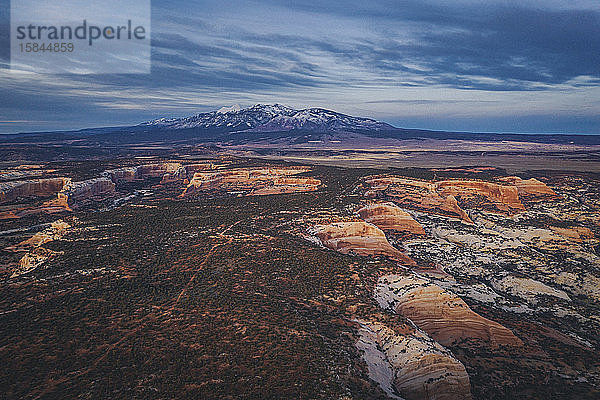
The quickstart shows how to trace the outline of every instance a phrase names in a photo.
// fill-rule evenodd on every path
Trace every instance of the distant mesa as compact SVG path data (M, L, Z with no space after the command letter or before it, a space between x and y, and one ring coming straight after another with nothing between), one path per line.
M108 170L103 173L103 175L109 178L116 184L127 182L131 182L137 180L141 180L153 178L161 178L166 174L172 173L182 167L181 164L177 162L165 162L161 163L149 164L131 167L125 167L112 170Z
M351 221L349 222L337 222L326 225L316 225L309 230L310 233L318 238L325 247L339 252L345 254L354 254L362 256L384 256L394 260L399 261L407 265L416 266L416 262L392 246L388 241L383 231L376 226L363 221Z
M493 347L502 345L521 346L522 342L507 328L476 313L459 297L422 278L393 275L380 277L375 292L376 299L383 308L390 309L408 318L429 335L442 345L452 345L465 340L475 340L487 343Z
M173 169L165 172L162 178L161 183L162 184L175 182L188 180L192 178L196 172L201 171L214 170L223 166L209 162L205 163L198 163L183 165L179 166L177 169Z
M118 189L129 183L155 179L161 184L181 183L187 185L180 197L188 197L196 193L211 190L215 190L233 194L256 195L266 195L315 191L321 184L320 180L308 177L296 177L295 175L310 171L310 167L287 167L237 168L221 171L223 165L210 162L183 164L179 162L170 161L106 170L98 177L81 181L73 181L69 178L55 178L21 181L0 182L0 204L23 199L32 199L52 196L56 197L43 203L42 207L37 209L23 207L1 212L0 219L13 219L25 215L40 212L50 213L68 211L112 198L118 195Z

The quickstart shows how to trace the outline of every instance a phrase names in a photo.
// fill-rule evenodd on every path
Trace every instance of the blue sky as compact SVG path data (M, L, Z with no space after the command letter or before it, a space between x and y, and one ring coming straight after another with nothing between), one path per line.
M9 2L0 1L0 132L34 131L134 124L161 116L184 116L233 104L280 103L299 108L319 106L350 114L377 118L401 127L466 131L545 133L600 133L600 4L597 0L409 1L397 0L375 1L204 1L154 0L152 6L152 73L148 75L40 75L8 71Z

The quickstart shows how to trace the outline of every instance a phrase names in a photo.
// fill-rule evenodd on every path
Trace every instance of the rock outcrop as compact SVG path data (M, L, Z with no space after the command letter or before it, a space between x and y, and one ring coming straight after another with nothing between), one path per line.
M163 176L161 183L166 183L182 181L193 177L194 173L200 171L213 170L217 168L217 165L209 162L205 163L196 163L182 166L172 171L166 172Z
M107 195L109 195L115 192L115 184L108 178L102 177L76 182L71 182L64 187L58 194L57 204L62 204L66 209L78 206L85 202L102 199Z
M519 198L519 190L516 186L500 184L476 180L449 180L433 182L389 176L370 177L365 182L367 189L366 195L373 197L386 198L403 207L419 211L458 218L469 223L473 222L463 208L467 206L471 209L479 209L506 214L512 214L526 210Z
M317 237L325 247L346 254L354 254L364 256L384 256L408 265L417 265L414 261L392 246L388 241L383 231L374 225L361 221L353 221L349 222L338 222L326 225L316 225L309 232Z
M103 176L108 178L116 184L128 182L132 182L136 180L142 180L154 178L164 178L165 175L173 174L183 166L177 162L164 162L162 163L147 164L136 166L120 168L104 171Z
M380 203L363 207L357 211L358 215L367 222L372 224L385 231L388 230L405 232L417 235L424 235L425 233L422 226L416 221L415 221L411 215L392 203Z
M536 304L538 300L538 296L549 296L561 299L567 301L572 301L566 293L561 290L553 288L541 282L528 278L517 277L510 275L493 282L493 286L497 290L503 291L522 298L533 304Z
M512 213L526 210L519 198L518 191L516 187L482 181L466 180L448 180L435 183L435 190L443 196L453 196L465 202L472 200L478 201L485 200L492 204L479 203L475 203L475 208L486 208L492 205L496 210L508 213Z
M118 184L128 182L133 182L136 178L137 171L138 167L122 167L122 168L107 170L101 174L111 180L113 183Z
M37 233L29 239L7 249L7 250L18 251L26 250L27 252L20 260L18 265L13 270L11 278L13 278L29 272L37 268L43 264L49 259L58 253L58 252L44 248L43 245L52 241L62 238L67 232L71 225L61 220L52 223L51 226L42 231Z
M454 357L451 352L433 340L420 330L416 330L409 334L401 334L381 323L373 322L359 321L361 327L359 331L360 337L358 346L364 353L364 357L368 364L370 375L374 380L378 381L384 390L390 392L390 385L403 398L407 400L468 400L472 398L469 377L463 364Z
M176 171L181 168L181 164L177 162L162 162L164 163L149 164L138 166L136 172L136 179L162 178L164 174L169 173Z
M544 183L534 178L524 180L519 177L513 176L500 178L498 180L506 184L512 185L516 187L520 196L529 200L543 199L549 196L557 196L557 194Z
M35 234L30 238L15 245L7 248L7 250L16 251L24 250L39 247L47 243L61 238L67 231L70 227L70 225L62 220L58 220L53 222L52 222L48 228Z
M0 203L4 203L14 201L20 198L45 197L51 196L56 194L62 190L64 186L70 182L70 178L49 178L45 179L6 182L0 183Z
M451 195L444 196L437 192L435 183L423 181L394 177L384 176L386 177L376 177L368 179L365 182L368 188L366 195L373 197L380 197L392 200L397 204L403 207L419 211L432 213L457 218L472 223L468 215L459 205L455 197Z
M550 229L555 233L568 240L578 243L589 241L595 239L594 233L588 228L575 226L576 227L567 228L550 226Z
M466 340L473 340L488 343L493 347L504 345L521 346L522 342L508 329L501 325L485 318L472 311L468 305L459 297L422 278L391 275L379 278L375 293L376 299L381 306L392 310L410 319L421 329L437 341L443 345L451 345Z
M32 271L36 269L43 264L48 260L54 256L57 252L41 247L34 249L23 256L20 260L17 268L13 269L13 272L10 277L14 278Z
M317 179L301 177L290 177L297 174L309 171L309 168L301 167L289 167L287 168L239 168L235 169L211 172L196 172L185 191L180 195L183 197L192 195L199 192L214 190L227 192L232 194L255 195L264 195L284 193L315 191L322 182Z

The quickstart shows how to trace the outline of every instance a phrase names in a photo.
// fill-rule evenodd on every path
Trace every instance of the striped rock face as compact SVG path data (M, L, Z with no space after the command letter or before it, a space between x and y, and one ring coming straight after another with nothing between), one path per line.
M406 232L418 235L424 235L425 233L422 226L408 213L392 203L381 203L367 206L362 208L357 212L361 218L370 223L385 231L388 230Z
M442 345L451 345L463 341L474 340L486 343L493 347L504 345L521 346L522 342L507 328L476 313L459 297L424 279L413 277L406 277L392 275L379 278L375 294L377 300L383 308L388 308L410 319L421 329Z
M553 192L546 187L543 191L539 184L546 186L538 181L534 182L518 180L519 178L498 183L475 180L446 180L433 182L392 176L375 176L365 180L366 190L366 195L373 197L389 199L401 207L431 214L443 215L460 219L468 223L474 223L465 210L484 210L507 215L512 215L526 210L519 196L524 196L532 191Z
M394 260L402 262L409 265L417 265L414 261L392 246L388 241L383 231L374 225L361 221L353 221L351 222L339 222L326 225L317 225L312 228L311 233L319 239L325 247L338 251L344 254L354 254L364 256L384 256Z
M316 191L321 184L320 180L307 177L295 177L294 175L310 171L309 167L291 167L287 168L241 168L212 172L196 172L181 197L185 197L212 190L245 195L266 195L288 193Z
M357 345L363 352L370 374L389 394L394 395L393 390L407 400L468 400L472 398L469 377L463 364L453 356L451 352L433 340L425 333L417 329L407 334L401 334L381 323L360 321L361 328L359 331L360 339Z

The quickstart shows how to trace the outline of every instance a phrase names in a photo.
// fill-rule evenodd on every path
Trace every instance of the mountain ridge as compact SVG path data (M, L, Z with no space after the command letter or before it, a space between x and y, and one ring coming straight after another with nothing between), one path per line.
M0 143L57 144L99 146L106 144L127 144L132 145L153 142L168 144L199 144L208 143L246 144L259 140L263 144L270 141L279 145L284 141L291 143L315 142L327 137L338 142L355 139L357 135L367 142L380 139L411 140L450 140L484 142L520 142L571 145L600 145L600 135L545 134L483 133L436 131L419 129L398 128L387 123L370 118L352 116L318 107L296 109L280 104L258 104L244 108L236 105L180 118L160 118L130 126L89 128L85 129L22 133L0 135Z
M277 103L273 104L257 104L243 109L236 105L229 107L223 107L216 111L201 113L189 117L177 118L162 118L146 122L139 125L145 127L158 127L166 129L187 129L192 128L215 129L223 129L231 132L240 131L273 132L300 130L323 133L327 132L358 131L370 130L375 131L399 129L392 125L369 118L356 117L317 107L301 109L296 109Z

